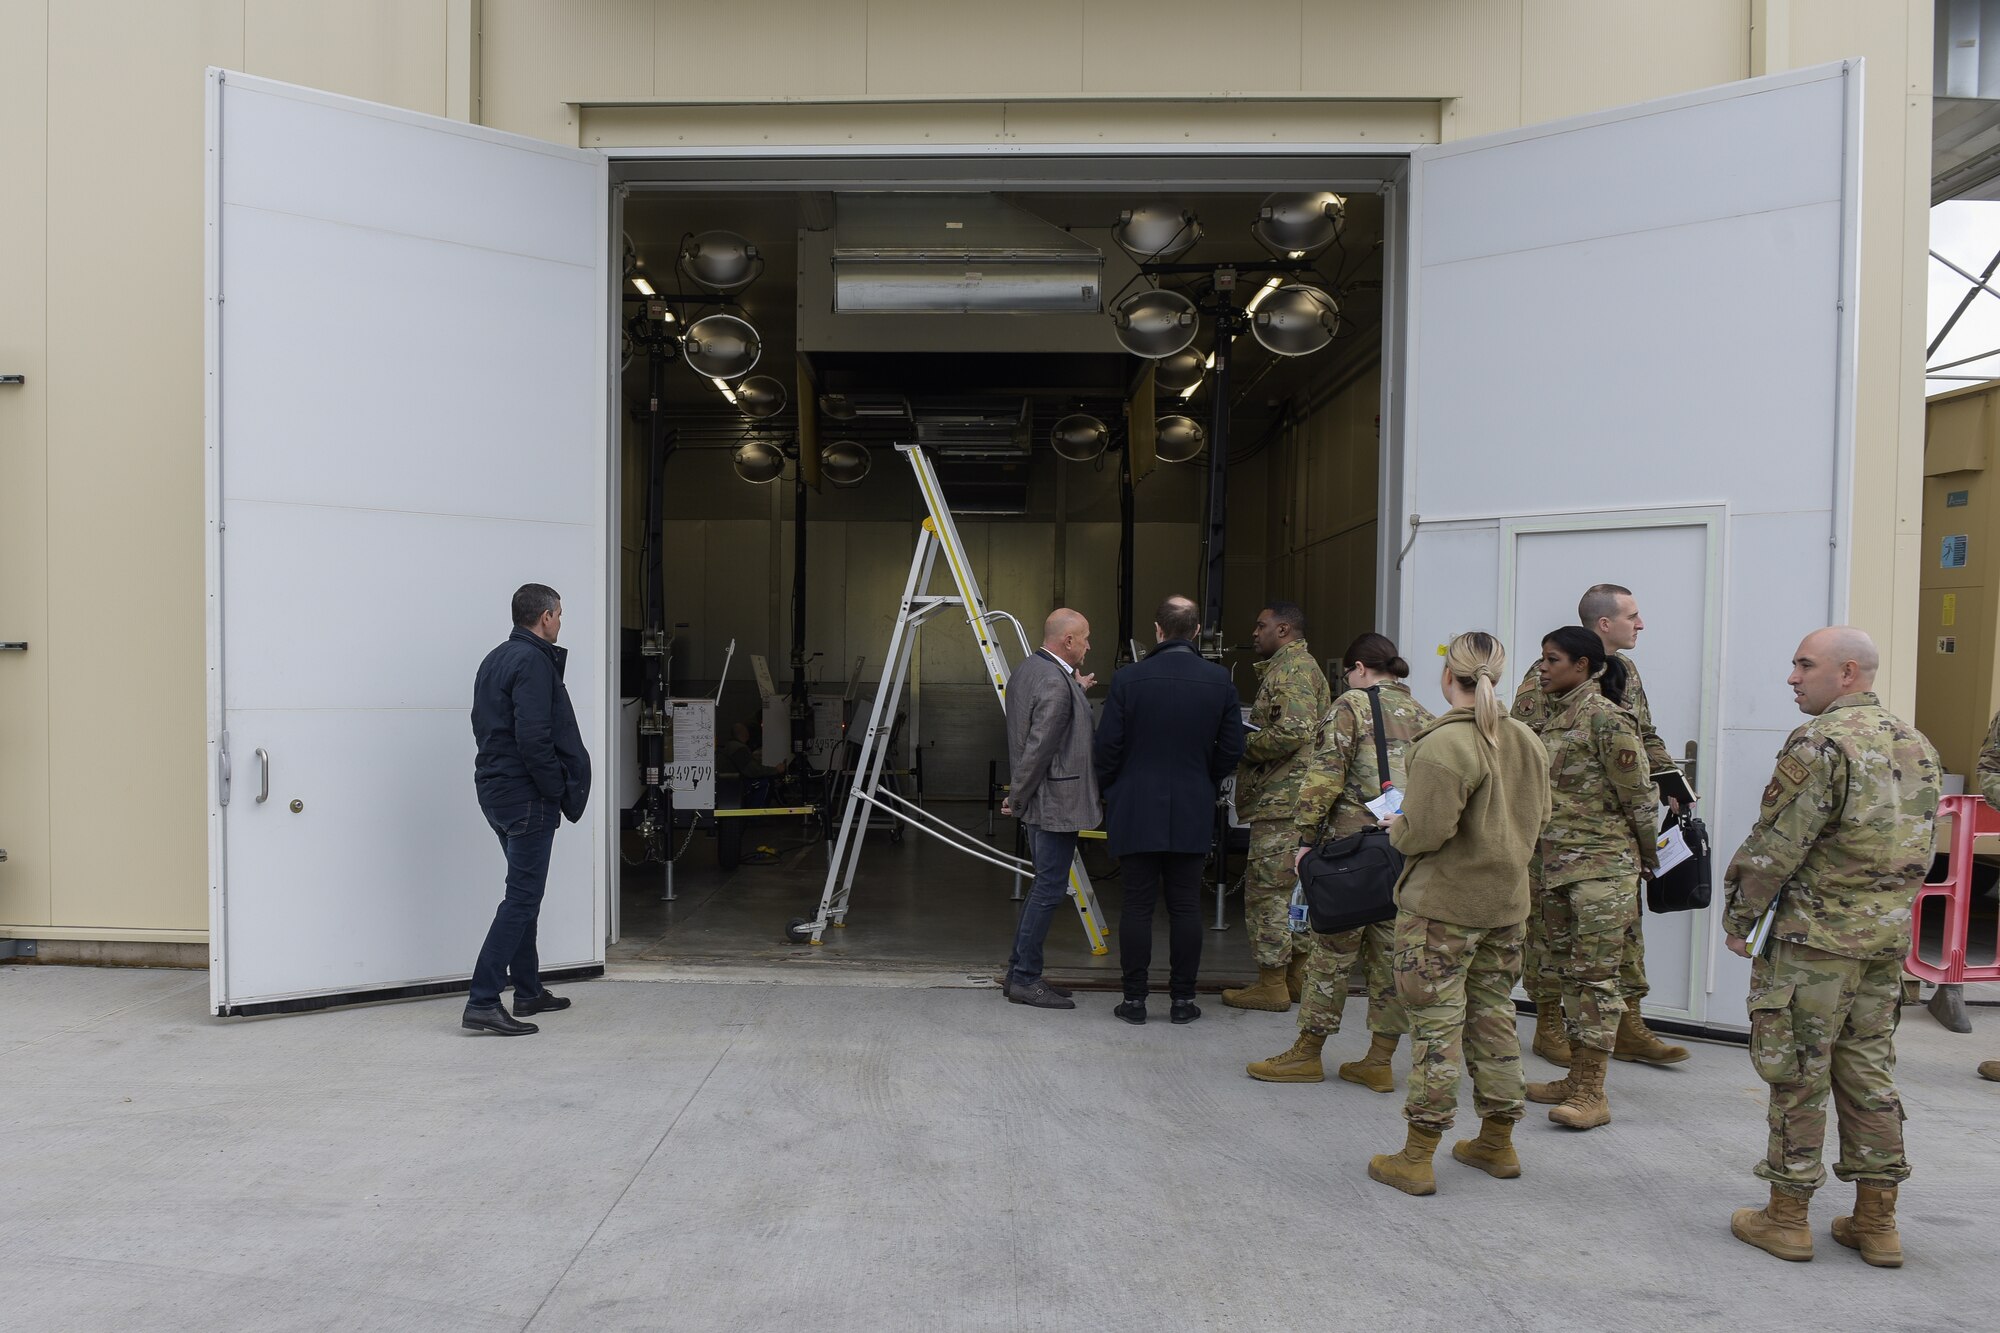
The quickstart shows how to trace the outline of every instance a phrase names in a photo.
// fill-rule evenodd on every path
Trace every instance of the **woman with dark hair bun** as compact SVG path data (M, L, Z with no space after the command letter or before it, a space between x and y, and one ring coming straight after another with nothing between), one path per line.
M1348 689L1336 699L1320 728L1294 818L1301 845L1293 864L1323 835L1341 838L1376 824L1366 804L1380 798L1388 784L1400 788L1404 780L1403 755L1409 743L1433 719L1402 682L1410 670L1390 639L1373 632L1360 635L1342 657ZM1385 1094L1395 1089L1390 1060L1409 1023L1397 998L1392 968L1393 920L1330 935L1311 933L1301 995L1298 1038L1286 1052L1248 1065L1249 1076L1266 1082L1313 1083L1325 1081L1321 1052L1325 1039L1340 1030L1349 974L1358 957L1363 961L1368 991L1369 1052L1361 1060L1339 1065L1338 1077ZM1373 714L1380 709L1390 772L1380 773L1374 742Z
M1527 1086L1529 1100L1552 1105L1551 1121L1581 1131L1610 1121L1604 1083L1625 1003L1617 983L1625 932L1639 909L1639 873L1656 865L1657 800L1636 720L1623 705L1624 666L1592 630L1568 625L1544 636L1538 671L1550 708L1541 735L1549 761L1552 813L1541 840L1539 910L1547 946L1546 965L1559 972L1572 1060L1566 1078Z

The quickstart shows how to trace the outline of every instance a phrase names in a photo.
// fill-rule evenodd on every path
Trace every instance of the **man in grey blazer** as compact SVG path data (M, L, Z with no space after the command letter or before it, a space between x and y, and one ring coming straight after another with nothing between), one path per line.
M1069 874L1080 830L1094 828L1100 820L1099 791L1093 765L1093 725L1085 690L1095 678L1076 674L1089 649L1089 626L1083 615L1067 608L1055 610L1046 620L1043 645L1014 670L1006 688L1006 715L1010 764L1010 792L1002 811L1017 816L1025 827L1035 871L1033 885L1022 912L1004 986L1009 1001L1041 1008L1074 1009L1074 1000L1042 979L1044 941L1053 920L1068 895Z

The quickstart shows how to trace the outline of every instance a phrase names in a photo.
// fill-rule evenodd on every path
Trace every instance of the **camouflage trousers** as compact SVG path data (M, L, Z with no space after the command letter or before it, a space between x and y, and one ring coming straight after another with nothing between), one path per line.
M1368 995L1367 1026L1372 1033L1396 1035L1409 1031L1408 1021L1397 995L1393 968L1394 920L1390 920L1334 934L1311 933L1299 1015L1300 1031L1326 1036L1340 1032L1349 976L1358 958L1362 962Z
M1599 879L1544 886L1540 902L1547 963L1559 972L1568 1035L1572 1044L1608 1051L1614 1047L1618 1024L1626 1006L1619 980L1628 926L1638 907L1632 884L1622 879Z
M1307 932L1292 932L1288 912L1297 879L1292 863L1300 842L1295 824L1289 819L1255 820L1251 825L1244 889L1244 913L1255 960L1259 967L1286 967L1294 954L1307 953Z
M1481 1118L1521 1119L1525 1092L1512 992L1519 979L1525 925L1486 929L1466 927L1400 913L1395 921L1394 971L1398 995L1408 1019L1413 1054L1404 1115L1414 1126L1441 1131L1454 1123L1461 1066L1470 1069L1475 1107Z
M1826 1102L1830 1090L1838 1119L1840 1155L1833 1172L1842 1180L1892 1187L1911 1175L1903 1138L1904 1111L1893 1082L1895 1032L1899 1023L1902 959L1854 960L1789 942L1774 941L1753 965L1748 1004L1753 1065L1769 1086L1767 1152L1753 1173L1787 1193L1807 1197L1826 1180L1821 1160L1826 1130Z
M1561 973L1549 953L1541 903L1542 891L1537 870L1534 891L1535 903L1527 924L1523 982L1524 989L1539 1011L1545 1005L1560 1006L1563 992ZM1618 975L1619 990L1628 1007L1635 1009L1650 990L1644 964L1643 903L1639 902L1624 933ZM1643 895L1643 885L1634 891Z

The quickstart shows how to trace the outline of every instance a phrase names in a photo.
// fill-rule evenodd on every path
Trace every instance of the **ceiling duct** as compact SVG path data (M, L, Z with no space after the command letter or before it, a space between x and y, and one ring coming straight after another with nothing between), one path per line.
M1037 314L1099 314L1103 307L1102 252L1064 230L992 194L843 193L836 196L833 257L834 309L837 314L924 313Z
M918 403L912 406L917 441L944 459L1027 460L1032 450L1032 405L1026 397L988 400L961 400L949 403Z

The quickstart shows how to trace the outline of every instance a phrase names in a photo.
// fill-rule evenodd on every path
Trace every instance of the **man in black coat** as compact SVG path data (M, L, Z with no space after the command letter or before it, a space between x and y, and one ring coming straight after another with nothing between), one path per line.
M530 1015L567 1008L572 1003L541 986L536 945L538 916L546 884L553 838L561 816L577 823L586 808L591 779L590 762L563 679L567 650L556 646L563 611L558 593L543 584L526 584L513 595L513 633L484 659L476 676L471 721L476 740L475 785L481 809L499 839L507 859L506 889L475 966L462 1027L512 1036L537 1032L537 1026L520 1020ZM511 976L515 994L513 1014L500 1005L500 991Z
M1167 598L1156 612L1154 653L1114 675L1096 734L1094 764L1108 808L1108 851L1119 859L1125 890L1119 933L1124 1000L1113 1012L1134 1025L1145 1022L1155 901L1164 893L1170 919L1171 1021L1181 1025L1201 1016L1194 998L1202 941L1199 896L1201 868L1211 844L1219 786L1241 759L1245 742L1239 697L1227 670L1200 657L1193 646L1200 629L1198 609L1188 597Z

